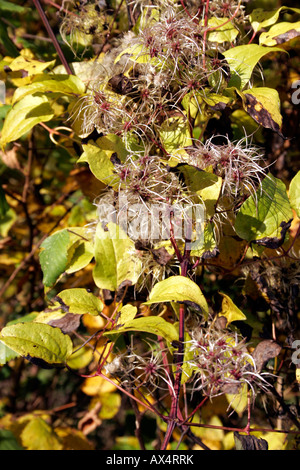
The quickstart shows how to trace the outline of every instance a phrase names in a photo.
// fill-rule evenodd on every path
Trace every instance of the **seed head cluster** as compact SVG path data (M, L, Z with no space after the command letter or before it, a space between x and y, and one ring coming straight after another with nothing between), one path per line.
M237 334L222 331L216 328L212 324L207 327L197 329L191 333L191 340L186 344L187 349L188 365L193 371L192 392L200 391L205 395L211 398L226 393L235 394L239 393L242 385L246 384L252 391L253 398L256 396L256 390L260 388L267 388L268 384L263 373L258 373L254 359L250 354L244 339L239 338Z

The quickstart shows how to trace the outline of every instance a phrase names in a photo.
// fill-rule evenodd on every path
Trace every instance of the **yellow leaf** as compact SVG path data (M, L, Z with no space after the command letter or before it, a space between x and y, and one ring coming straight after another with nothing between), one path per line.
M21 438L22 444L27 450L62 450L62 445L59 440L58 437L49 425L43 419L36 417L28 422L21 434Z
M248 389L247 384L243 384L240 389L240 392L237 394L226 394L226 399L227 399L229 403L231 408L241 417L243 413L247 406L248 402Z
M222 309L220 313L219 312L219 316L224 316L227 320L227 325L233 321L237 321L246 320L247 318L244 314L234 303L231 299L230 297L223 293L219 294L223 297L222 304Z
M89 377L91 378L86 378L81 388L82 392L89 396L103 395L103 394L115 391L116 387L102 377Z

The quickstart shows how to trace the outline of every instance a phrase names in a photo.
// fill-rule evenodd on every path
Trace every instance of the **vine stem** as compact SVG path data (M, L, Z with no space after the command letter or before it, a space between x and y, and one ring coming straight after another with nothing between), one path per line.
M37 9L43 23L52 41L56 51L60 59L66 70L69 75L73 75L73 73L63 53L61 48L51 27L48 20L46 15L41 5L39 0L33 0L33 2L36 8Z
M184 359L184 346L185 324L185 304L181 302L179 309L179 341L177 353L174 353L174 361L176 365L174 388L169 416L169 420L164 440L161 447L161 451L166 449L176 425L178 418L181 413L179 409L179 401L181 385L182 371L182 367ZM185 247L183 256L179 251L174 238L172 238L173 234L173 227L171 222L171 241L173 245L180 264L181 270L180 275L187 278L190 256L190 248L189 246L191 238L191 225L188 226L188 233L186 234ZM177 254L176 247L178 251Z

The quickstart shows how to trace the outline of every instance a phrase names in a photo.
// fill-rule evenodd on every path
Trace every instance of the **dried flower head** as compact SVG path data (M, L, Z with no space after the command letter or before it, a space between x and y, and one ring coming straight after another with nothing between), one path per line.
M168 365L163 361L166 356L167 350L161 349L157 343L144 340L138 345L132 346L115 357L112 362L105 365L105 371L119 380L122 385L132 388L138 388L145 387L152 392L158 389L166 389L173 390L173 385L171 377L168 371Z
M203 143L197 142L197 146L187 150L190 156L189 160L190 164L202 169L212 167L214 173L223 178L222 193L228 196L233 196L237 202L238 197L242 199L255 193L260 184L261 180L266 176L266 167L262 166L263 158L256 147L247 144L247 140L243 139L237 142L231 142L227 137L227 143L222 145L214 145L213 140L218 136L214 136Z
M194 372L192 378L188 381L191 385L192 392L199 391L211 398L226 393L238 393L242 385L245 384L251 389L253 399L256 395L257 389L267 389L268 383L264 377L265 373L258 373L253 357L249 353L244 339L240 339L237 334L222 331L214 327L212 323L207 326L202 328L198 328L191 332L191 339L186 345L189 358L188 363Z

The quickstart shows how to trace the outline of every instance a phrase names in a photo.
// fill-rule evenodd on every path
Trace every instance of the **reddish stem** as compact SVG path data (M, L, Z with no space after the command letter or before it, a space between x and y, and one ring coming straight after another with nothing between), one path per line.
M52 40L53 44L60 59L66 70L69 75L72 75L73 73L64 55L51 27L44 11L39 1L40 0L33 0L33 2L36 8L49 35Z

